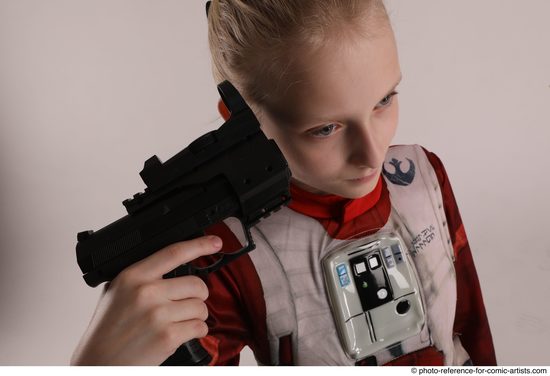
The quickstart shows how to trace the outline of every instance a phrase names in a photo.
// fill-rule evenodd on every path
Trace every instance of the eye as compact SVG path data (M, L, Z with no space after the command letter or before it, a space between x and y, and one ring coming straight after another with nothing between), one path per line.
M376 109L388 107L392 104L393 101L393 97L399 93L395 91L393 91L385 97L377 104Z
M337 128L337 124L328 124L316 130L310 131L310 134L314 136L315 137L327 137L334 133L335 129Z

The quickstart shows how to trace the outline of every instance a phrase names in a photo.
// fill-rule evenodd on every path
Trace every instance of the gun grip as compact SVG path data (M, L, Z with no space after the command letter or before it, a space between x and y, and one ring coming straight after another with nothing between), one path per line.
M174 353L161 364L161 366L197 366L208 365L212 359L208 352L203 348L197 339L194 339L182 344ZM171 278L191 274L189 266L184 264L164 276L164 278Z
M208 365L212 359L208 353L201 345L198 339L193 339L183 344L178 348L174 354L173 354L162 363L161 366L201 366Z
M182 344L174 353L161 364L161 366L199 366L208 365L212 359L208 352L202 347L198 339L194 339ZM183 264L163 276L164 279L194 274L194 269L187 264ZM200 232L193 235L191 238L199 237L204 235L204 232Z
M181 345L176 352L163 362L160 366L197 366L208 365L212 359L209 353L205 350L197 339L193 339ZM189 264L183 264L163 276L164 279L173 278L186 275L197 275L200 277L206 277L211 272L215 271L232 260L249 251L256 248L250 232L250 228L244 225L241 221L244 233L248 243L240 250L234 254L226 256L222 261L206 268L195 268ZM195 238L204 235L204 231L193 235L191 238Z

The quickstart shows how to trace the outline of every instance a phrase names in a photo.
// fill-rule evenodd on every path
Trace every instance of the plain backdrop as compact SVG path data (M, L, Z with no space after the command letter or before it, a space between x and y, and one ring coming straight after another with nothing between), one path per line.
M198 136L222 124L216 110L217 92L210 71L204 0L0 0L0 365L64 365L68 361L93 312L101 289L85 286L75 259L76 233L82 230L97 229L124 215L122 200L145 188L138 174L147 158L155 154L165 161ZM470 0L456 1L418 0L387 2L396 33L404 79L400 87L400 127L394 143L419 143L438 154L446 165L460 207L480 278L499 363L505 365L549 365L550 325L549 163L550 135L550 1ZM243 358L243 364L255 364L249 350Z

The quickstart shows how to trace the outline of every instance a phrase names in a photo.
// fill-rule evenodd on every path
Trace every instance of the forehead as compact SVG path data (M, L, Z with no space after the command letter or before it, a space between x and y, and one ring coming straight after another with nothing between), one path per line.
M278 90L278 94L266 106L266 110L277 120L291 125L309 123L317 121L338 120L342 117L349 117L372 108L390 91L400 78L400 69L393 32L389 29L373 36L365 37L357 36L343 40L331 40L315 51L293 51L296 55L289 64Z

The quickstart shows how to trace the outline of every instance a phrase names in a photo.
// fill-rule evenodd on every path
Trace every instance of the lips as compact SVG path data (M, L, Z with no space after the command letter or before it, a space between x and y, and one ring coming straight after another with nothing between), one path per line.
M371 174L356 178L349 179L347 180L355 181L359 181L368 180L375 176L376 174L376 172L372 172Z
M370 181L377 176L377 171L375 171L371 173L371 174L356 178L348 179L347 180L354 183L362 183Z
M367 176L360 178L350 179L351 181L355 181L359 182L369 180L371 180L369 179L373 177L371 176Z

